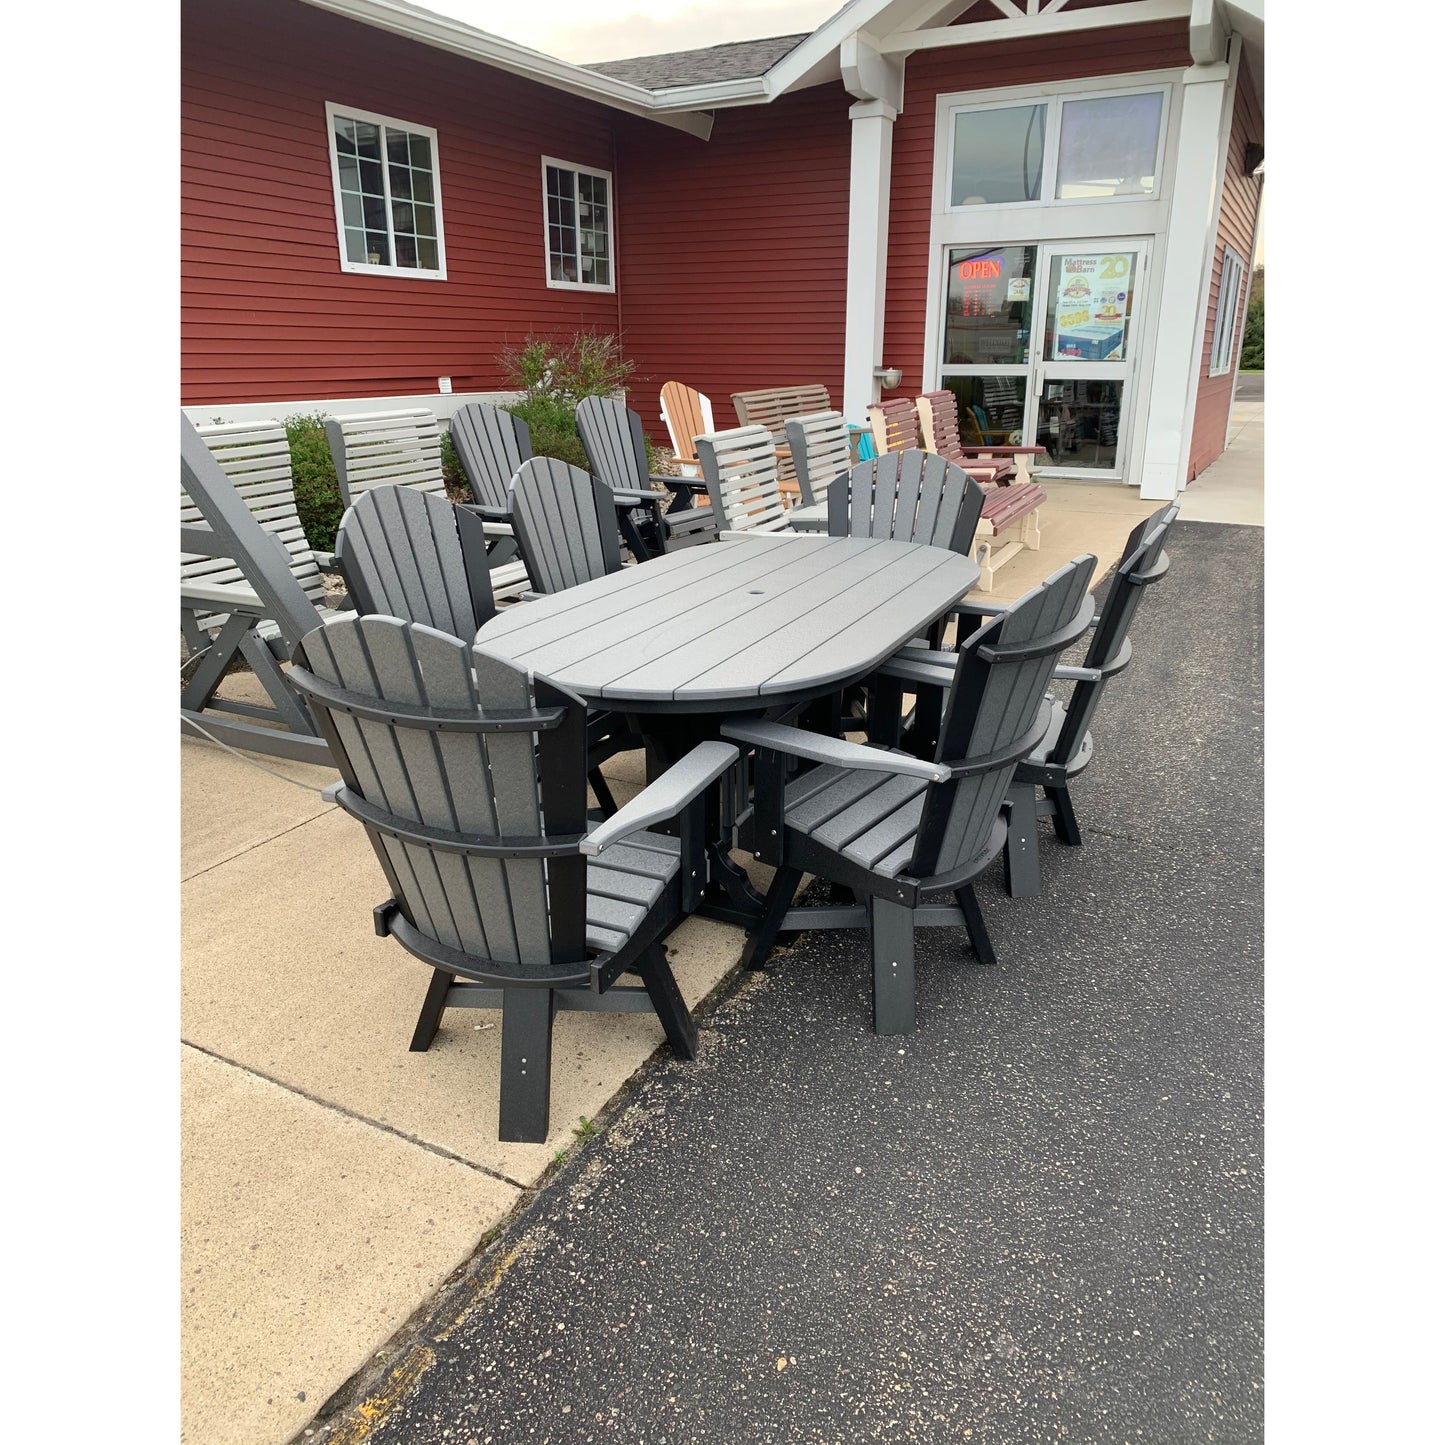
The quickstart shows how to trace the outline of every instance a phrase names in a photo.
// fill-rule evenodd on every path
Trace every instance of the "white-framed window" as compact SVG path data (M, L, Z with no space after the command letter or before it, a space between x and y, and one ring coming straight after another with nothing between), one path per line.
M1168 85L1106 91L1092 88L1006 100L952 105L947 112L947 166L944 205L950 212L978 206L1057 205L1128 199L1149 200L1159 196L1167 127Z
M342 271L444 280L446 272L436 129L327 101L326 108L341 266Z
M1209 376L1216 376L1227 373L1233 365L1236 337L1245 270L1243 260L1231 247L1225 245L1214 325L1214 333L1210 359Z
M544 156L541 161L547 286L554 288L614 291L616 282L611 173Z

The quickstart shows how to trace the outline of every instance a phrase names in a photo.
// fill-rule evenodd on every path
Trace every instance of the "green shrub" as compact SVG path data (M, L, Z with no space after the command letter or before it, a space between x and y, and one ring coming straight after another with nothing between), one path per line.
M1252 297L1247 307L1239 364L1240 368L1246 370L1263 370L1265 366L1264 353L1264 300L1262 290L1260 295Z
M448 428L444 425L441 430L440 445L442 469L448 497L454 502L468 503L473 501L470 485L454 446Z
M576 428L575 408L554 396L539 395L510 405L505 409L525 419L530 432L533 455L557 458L587 470L587 460Z
M497 357L508 387L523 391L527 402L553 398L575 409L576 403L591 395L611 395L622 390L636 367L623 357L620 340L616 335L580 330L565 338L543 337L530 332L523 344L504 348Z
M309 545L314 549L328 551L334 548L336 531L344 511L333 461L324 428L326 413L292 415L284 420L289 445L298 513Z

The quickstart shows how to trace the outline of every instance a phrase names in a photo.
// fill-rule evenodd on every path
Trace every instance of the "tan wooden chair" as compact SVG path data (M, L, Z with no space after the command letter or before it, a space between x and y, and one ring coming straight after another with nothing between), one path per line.
M831 401L826 387L819 383L800 386L772 388L735 393L731 397L740 426L758 425L764 427L773 437L777 455L780 490L791 505L801 494L785 430L788 419L831 409Z
M696 436L713 432L715 424L711 399L696 390L675 380L663 384L660 394L660 411L674 451L673 460L682 468L684 475L701 476L701 470L694 443Z

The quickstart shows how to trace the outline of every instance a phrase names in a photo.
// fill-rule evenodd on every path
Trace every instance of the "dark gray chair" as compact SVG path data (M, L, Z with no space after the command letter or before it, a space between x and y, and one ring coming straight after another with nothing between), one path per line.
M387 615L430 627L471 643L480 628L495 615L482 519L470 508L454 505L442 497L406 487L380 487L360 496L344 515L337 533L335 559L357 611L364 615ZM599 766L608 758L643 745L620 714L599 711L588 718L588 779L602 808L612 814L617 806Z
M1058 654L1087 631L1094 605L1087 590L1096 560L1087 554L1072 560L973 634L960 653L941 664L918 661L904 652L881 669L900 677L913 690L933 688L945 695L943 734L930 759L839 740L770 722L725 722L723 735L757 749L753 809L747 840L756 857L777 867L760 922L752 929L743 959L753 967L763 966L781 930L870 927L872 943L874 1029L881 1034L905 1034L915 1029L914 928L965 925L979 963L995 961L972 882L1004 847L1008 830L1002 807L1017 764L1040 744L1050 723L1044 696ZM829 880L868 901L844 906L792 908L792 898L805 871ZM957 907L922 903L926 892L953 891ZM789 758L821 764L788 781Z
M637 505L652 509L651 525L657 550L664 550L668 544L686 545L714 539L717 530L711 507L694 505L695 496L706 491L706 484L699 479L648 474L645 439L640 417L614 398L593 396L580 401L576 413L577 428L590 471L613 489L621 499L637 498ZM666 513L661 511L659 494L653 488L653 482L662 482L672 494Z
M483 517L490 521L506 522L511 520L509 489L511 479L522 464L533 456L529 427L522 417L483 403L469 403L457 409L450 421L449 430L455 452L471 487L473 502Z
M1051 700L1050 728L1044 739L1018 766L1009 795L1011 816L1004 884L1012 897L1038 896L1042 886L1038 849L1038 819L1051 816L1056 835L1067 846L1081 846L1082 840L1069 792L1069 783L1090 765L1094 749L1089 727L1108 681L1127 668L1133 654L1128 632L1145 588L1163 579L1169 568L1169 557L1162 548L1180 507L1170 502L1137 525L1124 546L1081 667L1056 666L1053 678L1074 684L1068 701Z
M984 491L963 468L938 455L915 449L887 453L862 462L827 486L828 532L834 536L873 537L938 546L968 555L985 499Z
M443 496L403 486L376 488L359 496L344 515L336 535L335 556L350 596L359 614L397 616L469 641L495 613L483 519L472 510L454 505Z
M552 1021L556 1010L655 1011L676 1055L691 1059L696 1045L693 1025L661 945L673 926L697 905L702 888L706 791L739 757L735 746L703 742L608 821L588 830L585 782L585 709L580 702L447 635L394 617L348 619L312 631L302 640L288 678L315 715L342 778L334 801L366 827L391 895L374 910L376 931L394 939L433 969L410 1049L427 1050L448 1007L502 1009L500 1139L541 1143L548 1133ZM650 824L680 818L679 837L650 832ZM613 987L629 970L642 976L642 988Z
M512 484L513 522L534 589L543 594L556 592L619 570L623 566L614 519L613 492L604 482L557 458L534 458L521 465Z

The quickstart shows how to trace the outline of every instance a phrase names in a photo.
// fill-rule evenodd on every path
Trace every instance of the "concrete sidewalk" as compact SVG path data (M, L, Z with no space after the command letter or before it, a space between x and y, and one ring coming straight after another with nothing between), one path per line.
M1008 1445L1037 1441L1249 1445L1262 1439L1262 710L1260 529L1181 522L1170 540L1174 569L1134 625L1134 662L1095 718L1096 759L1075 790L1086 845L1068 850L1045 834L1041 899L1008 900L994 868L979 892L1001 962L979 969L945 930L919 936L920 1030L907 1038L878 1038L869 1029L867 938L860 932L805 936L762 977L739 981L707 1022L697 1065L658 1061L608 1127L512 1222L483 1261L423 1319L395 1365L313 1438L333 1445L511 1441L798 1442L908 1441Z
M1181 519L1263 527L1265 523L1264 490L1264 388L1263 373L1241 377L1228 425L1226 450L1187 487L1180 500Z

